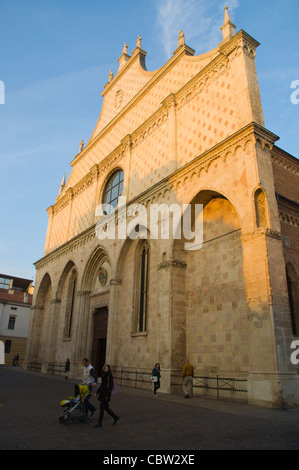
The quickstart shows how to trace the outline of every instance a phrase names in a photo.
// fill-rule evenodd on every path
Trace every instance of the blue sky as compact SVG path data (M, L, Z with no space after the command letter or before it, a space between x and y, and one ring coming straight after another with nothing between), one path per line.
M291 103L291 83L299 78L299 4L298 0L283 2L276 0L128 0L111 0L107 2L100 0L0 0L0 80L5 85L5 104L0 104L0 165L1 170L0 217L0 273L35 279L35 269L33 263L43 256L47 225L47 208L55 202L63 175L69 176L71 168L69 164L78 152L81 139L88 142L98 119L102 104L102 92L110 70L116 74L124 43L128 44L129 54L134 50L138 33L142 38L142 46L147 52L147 70L156 70L168 60L177 46L178 31L184 30L186 42L198 55L216 47L222 39L220 28L224 18L224 5L228 5L231 18L237 27L236 31L243 29L262 44L257 50L256 62L266 127L280 137L277 145L298 158L299 105Z

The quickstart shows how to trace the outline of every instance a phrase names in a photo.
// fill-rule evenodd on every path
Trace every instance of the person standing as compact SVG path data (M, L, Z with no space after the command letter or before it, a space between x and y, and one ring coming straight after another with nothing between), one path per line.
M83 369L83 373L82 377L81 384L84 385L88 386L89 390L91 390L95 387L98 380L98 378L95 372L95 370L86 357L82 361ZM85 411L87 416L88 414L88 410L91 412L90 417L93 415L96 410L96 406L95 408L89 401L89 398L85 400Z
M98 428L102 427L102 423L105 411L114 419L113 424L115 425L119 419L119 417L115 415L115 413L110 409L109 404L111 396L113 385L113 377L110 365L105 364L102 371L101 380L101 384L99 388L95 394L100 402L100 406L99 419L98 423L94 427Z
M13 362L13 366L19 367L18 360L19 362L19 356L18 353L15 357L14 355Z
M160 380L161 376L160 371L160 363L156 363L152 371L152 377L154 377L153 384L154 382L154 396L157 397L157 391L160 387Z
M184 398L190 398L193 394L193 384L194 370L188 359L186 359L186 361L182 371L182 383L183 391L185 395Z
M69 357L66 361L65 366L65 379L68 379L68 377L70 370L70 361Z

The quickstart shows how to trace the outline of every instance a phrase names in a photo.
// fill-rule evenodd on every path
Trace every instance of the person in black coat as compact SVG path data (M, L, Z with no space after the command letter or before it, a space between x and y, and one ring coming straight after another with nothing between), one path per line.
M65 369L64 369L66 376L65 374L65 379L68 379L68 377L70 370L70 360L68 357L65 364Z
M102 422L105 410L114 420L112 424L116 424L119 419L109 407L110 398L113 386L113 377L110 366L107 364L105 364L102 371L101 380L101 384L95 395L98 396L98 400L100 401L100 405L99 420L95 427L102 427Z
M156 363L152 371L152 376L157 378L155 382L153 382L154 384L154 396L157 397L157 391L160 387L160 376L161 378L160 369L160 364L158 363Z

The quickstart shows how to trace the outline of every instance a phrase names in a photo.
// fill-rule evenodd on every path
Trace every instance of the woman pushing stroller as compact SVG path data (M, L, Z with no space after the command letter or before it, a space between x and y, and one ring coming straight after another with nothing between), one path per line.
M110 408L109 405L112 390L113 386L113 377L110 366L107 364L105 364L102 371L101 380L101 384L99 388L95 394L100 402L100 406L99 419L98 423L94 426L97 428L102 426L102 422L104 415L104 410L114 419L113 424L116 424L119 419Z

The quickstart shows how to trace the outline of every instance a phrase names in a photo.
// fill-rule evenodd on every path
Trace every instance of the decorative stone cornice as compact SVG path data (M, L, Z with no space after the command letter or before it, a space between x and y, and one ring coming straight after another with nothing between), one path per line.
M274 238L278 240L282 240L282 236L280 232L277 230L270 228L259 228L251 232L246 233L242 233L241 236L242 242L245 242L250 241L255 238L265 237L269 237Z
M246 147L249 143L254 146L259 145L264 149L267 147L272 148L274 142L278 137L261 126L253 122L249 124L213 147L197 157L168 177L170 183L172 188L175 189L180 185L184 186L190 182L190 178L194 176L199 178L202 170L203 170L207 173L212 162L219 158L220 158L225 162L229 154L234 155L240 146L245 151Z
M187 268L187 264L186 263L179 260L172 259L161 263L158 266L158 270L173 268L185 269Z
M280 221L287 224L297 228L298 226L299 228L299 217L293 216L295 215L290 214L283 210L280 210L279 208L279 215Z
M110 285L112 286L116 285L114 286L121 286L122 284L122 280L120 279L111 279L110 281Z
M44 310L44 306L37 305L33 305L32 307L31 305L31 312L39 311L43 311Z
M280 231L270 228L265 228L265 234L266 236L280 240L282 240L282 235Z
M219 49L221 53L227 56L227 57L232 54L237 55L243 51L253 58L255 57L256 53L256 48L261 44L243 30L240 30L230 41L220 45Z
M166 107L163 106L160 108L137 129L131 134L132 140L132 147L134 148L147 138L149 136L168 119L168 111Z
M86 289L84 290L80 290L76 292L77 296L82 296L87 295L88 297L91 293L91 290Z
M70 188L65 192L66 193L62 196L58 198L60 199L56 200L55 204L48 209L48 213L50 215L55 215L68 206L73 197L73 190L74 189ZM50 211L52 212L49 213L49 210Z
M196 97L196 96L204 91L206 87L212 80L217 79L221 75L226 72L229 65L229 59L224 55L219 55L215 58L200 71L174 95L178 108L180 108Z
M95 233L95 226L89 227L89 229L78 235L74 238L68 241L64 244L48 253L42 258L35 263L36 270L40 270L46 267L49 263L56 262L62 257L70 254L75 251L82 246L84 246L95 238L96 234Z
M272 161L277 165L283 168L287 171L294 174L294 175L299 176L299 160L283 151L277 147L274 147L272 153L271 152Z

